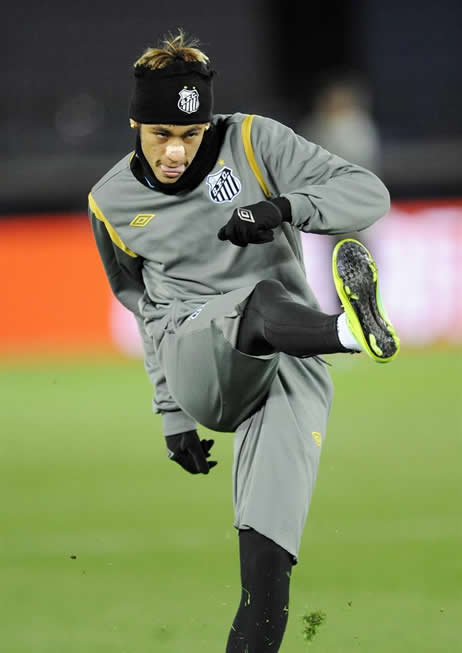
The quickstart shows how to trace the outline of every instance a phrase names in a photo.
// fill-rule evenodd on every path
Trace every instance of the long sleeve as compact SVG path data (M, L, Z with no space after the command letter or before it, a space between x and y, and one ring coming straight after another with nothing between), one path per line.
M257 116L252 127L252 140L258 161L266 175L271 187L279 195L286 197L291 204L292 224L303 231L320 234L339 234L362 230L370 226L388 212L390 207L390 197L387 188L375 174L357 165L350 163L296 134L289 128L273 120Z
M153 411L162 415L163 431L165 436L196 429L196 422L181 410L169 393L165 377L158 362L152 339L147 332L140 311L138 303L144 293L144 284L142 276L142 259L138 257L131 257L113 243L104 223L96 218L94 214L89 210L90 221L100 256L113 293L121 303L135 315L144 351L144 364L146 372L154 388Z
M153 402L153 412L162 414L163 432L165 436L177 434L196 429L197 426L195 420L181 410L174 400L169 392L165 376L158 362L152 339L146 331L143 319L137 316L137 323L143 345L144 353L144 363L146 372L155 390Z
M142 277L142 266L143 262L140 257L131 257L113 243L104 223L96 218L90 209L89 216L92 229L108 281L114 294L119 301L136 316L140 316L138 304L144 292L144 285Z

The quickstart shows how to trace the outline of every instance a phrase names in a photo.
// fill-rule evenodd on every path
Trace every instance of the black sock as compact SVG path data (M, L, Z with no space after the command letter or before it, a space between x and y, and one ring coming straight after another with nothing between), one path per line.
M289 588L291 571L293 562L292 556L284 549L271 540L253 530L239 530L242 594L240 604L231 629L225 653L276 653L280 647L286 627L288 616Z
M281 283L273 280L267 280L258 283L248 301L242 318L238 336L237 348L245 354L261 355L276 352L283 352L293 356L304 357L349 351L339 342L337 327L337 315L329 315L294 301Z

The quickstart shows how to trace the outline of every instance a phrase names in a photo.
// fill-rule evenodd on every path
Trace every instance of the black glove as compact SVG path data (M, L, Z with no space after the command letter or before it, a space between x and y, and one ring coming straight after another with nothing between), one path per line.
M229 240L235 245L242 247L246 247L249 243L258 244L272 242L274 239L273 229L281 225L283 221L291 221L291 213L289 201L285 198L280 197L270 201L262 201L255 204L235 209L228 223L220 229L217 235L220 240Z
M208 474L211 468L217 465L217 461L209 461L205 460L210 456L210 450L214 443L214 440L200 440L197 432L194 430L183 433L166 436L167 449L169 458L181 465L184 469L193 474L203 473Z

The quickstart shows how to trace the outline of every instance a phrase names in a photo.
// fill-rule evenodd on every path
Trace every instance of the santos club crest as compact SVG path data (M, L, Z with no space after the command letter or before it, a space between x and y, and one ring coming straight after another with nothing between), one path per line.
M208 176L206 182L209 187L209 194L211 199L215 202L219 203L232 201L234 197L240 193L242 186L240 181L237 177L233 175L232 169L228 167L223 167L219 172Z
M178 108L182 111L188 114L194 113L198 110L199 106L199 94L196 88L189 89L186 87L179 92L180 97L178 103Z

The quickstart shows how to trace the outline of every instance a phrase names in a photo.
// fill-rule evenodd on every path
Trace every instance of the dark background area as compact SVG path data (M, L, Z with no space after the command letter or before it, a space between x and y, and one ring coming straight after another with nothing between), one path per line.
M216 111L223 114L237 111L265 114L295 127L310 110L321 80L330 73L352 72L360 76L370 91L372 113L383 142L382 176L395 199L410 197L436 197L461 195L462 176L462 3L458 0L432 1L365 0L337 2L284 2L256 0L228 3L204 2L200 3L139 0L130 10L125 2L103 0L67 5L56 0L35 3L30 0L9 7L2 61L3 97L0 113L2 132L0 155L0 213L85 210L88 191L95 181L133 146L133 134L128 127L127 109L131 90L131 65L147 46L156 45L161 35L180 26L199 38L219 74L216 79Z

